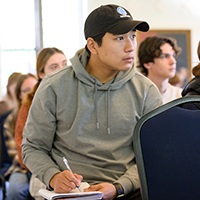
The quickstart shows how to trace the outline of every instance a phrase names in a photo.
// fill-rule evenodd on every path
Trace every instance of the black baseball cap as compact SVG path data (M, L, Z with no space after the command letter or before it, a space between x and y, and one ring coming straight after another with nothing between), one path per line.
M108 32L114 34L124 34L132 30L137 30L141 31L146 32L149 30L149 26L147 22L143 21L133 20L133 19L129 11L122 7L117 5L111 4L107 4L109 5L103 5L97 8L90 13L85 22L84 32L85 34L85 38L91 37L93 38L101 34Z

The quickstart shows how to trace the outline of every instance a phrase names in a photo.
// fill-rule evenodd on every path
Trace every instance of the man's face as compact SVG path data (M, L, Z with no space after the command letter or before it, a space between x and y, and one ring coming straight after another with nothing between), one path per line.
M153 75L154 76L162 78L162 79L171 78L175 75L176 69L176 58L175 60L176 54L171 45L167 43L164 44L164 45L159 48L162 50L162 53L160 57L158 58L154 58L154 62L149 63L148 71L148 75L151 76Z
M97 48L99 63L101 69L109 72L110 71L124 71L129 70L132 66L134 61L135 51L137 46L136 37L135 39L136 33L137 32L133 31L127 32L129 33L118 35L114 35L110 33L106 33L102 39L102 44L99 48L98 46Z

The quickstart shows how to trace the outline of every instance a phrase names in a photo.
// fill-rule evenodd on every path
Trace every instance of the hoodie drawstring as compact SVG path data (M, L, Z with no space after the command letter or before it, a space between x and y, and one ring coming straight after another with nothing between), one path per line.
M107 126L108 134L110 134L110 86L107 91ZM95 86L94 90L95 88L94 95L95 106L96 116L96 124L98 130L99 128L99 121L98 117L97 102L97 82L95 79Z
M108 132L109 135L110 133L110 88L109 86L107 93L107 117L108 125L107 123L108 128L107 126Z
M99 122L98 117L97 104L97 82L95 79L95 90L94 95L95 105L96 117L96 121L97 129L99 129Z

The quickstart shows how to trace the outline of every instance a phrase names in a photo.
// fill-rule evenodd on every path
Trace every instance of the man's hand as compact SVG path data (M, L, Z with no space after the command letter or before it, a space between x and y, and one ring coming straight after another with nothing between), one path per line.
M51 180L50 181L50 185L54 190L57 193L67 193L71 191L71 190L76 188L76 186L80 186L81 182L83 178L82 176L74 173L73 175L69 170L66 170L60 173L55 174Z
M86 192L93 191L98 191L103 193L103 198L101 199L105 200L109 200L113 199L117 196L117 192L114 185L109 183L100 183L102 184L92 185L88 188L83 190Z

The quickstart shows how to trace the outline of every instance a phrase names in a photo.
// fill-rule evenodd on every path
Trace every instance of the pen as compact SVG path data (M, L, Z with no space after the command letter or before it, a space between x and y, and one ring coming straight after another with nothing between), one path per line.
M66 158L64 157L63 156L63 161L68 170L73 174L73 173L70 167ZM81 186L76 186L79 190L81 193L80 187Z

